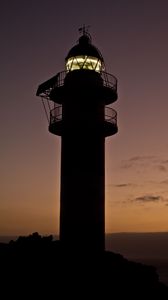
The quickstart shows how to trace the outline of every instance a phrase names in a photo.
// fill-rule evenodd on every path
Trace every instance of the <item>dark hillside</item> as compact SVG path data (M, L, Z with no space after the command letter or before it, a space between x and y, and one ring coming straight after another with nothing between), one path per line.
M5 286L6 300L9 293L18 295L24 291L25 295L31 293L38 294L40 298L47 292L47 299L52 299L52 295L62 296L61 298L68 293L68 297L78 296L80 300L84 294L86 296L93 294L96 298L101 295L105 298L117 299L114 294L119 297L122 295L138 298L140 296L146 296L155 297L155 299L168 299L168 288L159 282L158 276L154 267L141 264L129 261L122 256L111 252L95 253L90 253L68 252L64 249L62 249L59 241L52 241L52 236L42 237L35 233L27 237L20 237L17 241L6 244L0 244L1 284L3 289Z

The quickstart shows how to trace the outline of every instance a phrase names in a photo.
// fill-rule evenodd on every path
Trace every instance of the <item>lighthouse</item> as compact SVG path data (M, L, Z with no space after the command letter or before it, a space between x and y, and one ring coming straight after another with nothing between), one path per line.
M60 240L62 245L68 249L75 249L79 251L94 251L99 252L105 250L105 139L117 133L118 129L117 124L117 114L115 110L111 108L111 104L117 100L117 81L116 77L106 72L104 60L100 51L92 44L92 40L90 35L84 26L81 35L76 45L71 48L65 59L65 70L58 73L50 79L39 85L36 95L41 97L46 112L46 102L49 106L49 132L53 134L61 137L61 172L60 205Z

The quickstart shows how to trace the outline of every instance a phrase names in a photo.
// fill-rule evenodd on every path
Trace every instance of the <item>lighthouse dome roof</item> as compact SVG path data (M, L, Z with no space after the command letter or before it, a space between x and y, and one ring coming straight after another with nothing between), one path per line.
M91 42L91 37L87 34L83 34L79 39L79 43L70 49L66 58L66 62L69 58L73 57L86 56L97 58L103 62L103 57L101 53L98 49L98 48L94 46Z

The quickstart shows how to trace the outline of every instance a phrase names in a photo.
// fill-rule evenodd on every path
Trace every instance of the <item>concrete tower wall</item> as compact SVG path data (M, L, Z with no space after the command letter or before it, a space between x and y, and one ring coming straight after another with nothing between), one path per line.
M98 87L102 85L100 75L95 72L71 72L65 81L66 94L63 104L63 126L61 154L61 201L60 224L60 240L70 248L76 248L82 250L100 250L104 250L105 213L104 204L105 156L105 138L103 132L100 128L101 121L104 119L104 106L103 99L99 99Z

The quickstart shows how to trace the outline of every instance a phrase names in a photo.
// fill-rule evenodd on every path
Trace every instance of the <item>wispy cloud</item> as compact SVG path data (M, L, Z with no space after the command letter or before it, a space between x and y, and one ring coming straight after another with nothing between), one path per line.
M115 184L112 186L119 188L133 186L133 184L129 183L122 183L120 184Z
M128 169L132 167L134 165L132 163L125 161L123 161L121 165L121 168L124 169Z
M159 195L156 196L152 195L148 194L150 195L145 195L138 197L137 197L133 200L136 202L155 202L162 201L163 199L163 197Z
M167 186L168 182L168 179L164 180L159 183L163 184L166 184Z
M163 165L159 165L158 167L158 171L159 170L163 172L166 172L167 170L167 168Z
M106 187L122 188L132 187L136 187L140 185L138 184L132 183L128 183L122 182L121 183L117 183L113 184L114 183L109 184L111 183L107 184L106 183Z
M146 166L148 162L149 163L155 159L155 156L149 155L145 155L147 156L137 156L131 157L131 158L127 160L123 160L121 164L121 168L126 169L130 169L128 168L135 167L137 165Z
M136 156L132 157L127 160L123 160L121 163L121 168L123 169L127 169L134 168L134 169L138 168L138 170L141 170L146 169L150 167L150 169L152 168L161 172L167 172L168 159L162 159L156 156L152 155L147 155L145 156Z
M129 161L139 161L150 160L156 157L152 155L147 155L145 156L135 156L129 159Z
M162 160L163 165L164 164L168 164L168 160L166 159L167 160Z

